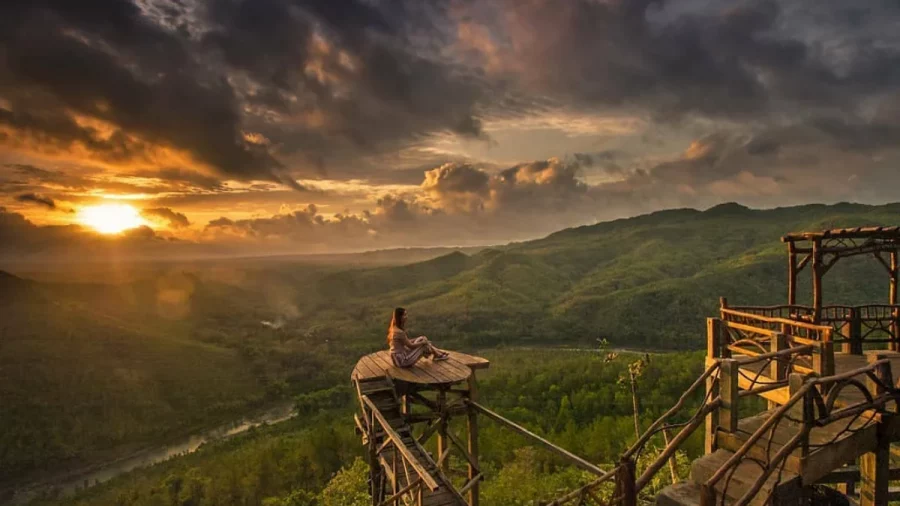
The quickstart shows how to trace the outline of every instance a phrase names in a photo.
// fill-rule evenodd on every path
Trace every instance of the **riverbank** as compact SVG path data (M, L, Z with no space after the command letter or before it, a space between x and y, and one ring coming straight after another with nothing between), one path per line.
M259 426L275 424L293 418L296 414L293 401L284 401L263 410L257 410L240 418L178 438L164 444L142 449L108 462L99 463L73 470L58 473L52 476L32 481L24 485L9 487L0 492L0 504L7 506L17 506L25 504L39 497L61 497L73 494L79 490L104 482L126 472L158 463L182 455L194 452L205 443L229 438Z

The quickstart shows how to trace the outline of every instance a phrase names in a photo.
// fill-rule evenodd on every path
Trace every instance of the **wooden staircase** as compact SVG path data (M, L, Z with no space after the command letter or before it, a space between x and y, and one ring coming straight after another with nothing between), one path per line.
M733 452L721 449L695 460L692 464L689 480L665 488L657 497L656 504L662 506L700 506L702 497L702 487L727 461L733 454ZM717 498L716 504L730 505L734 503L750 490L762 473L762 468L756 463L750 460L743 460L735 468L730 477L721 481L714 486ZM802 492L798 473L785 470L779 475L771 476L749 504L755 506L763 506L771 496L773 505L786 504L797 504Z
M373 496L391 504L390 498L397 496L412 497L412 503L422 506L463 506L467 504L440 469L438 464L413 435L410 425L404 419L399 398L392 383L387 377L356 382L358 391L373 417L367 438L373 438L366 443L377 450L375 456L380 464L381 476L371 476Z
M663 506L701 506L704 488L721 469L729 469L723 477L711 486L716 498L707 504L726 505L735 504L742 498L749 499L748 505L798 505L813 491L807 486L819 482L846 464L852 464L861 454L874 451L877 443L878 418L871 413L861 413L856 417L841 419L825 425L812 427L805 436L803 445L792 444L803 430L803 422L783 415L777 423L761 432L762 436L748 444L769 419L779 416L776 409L738 420L736 429L732 431L718 430L716 434L716 450L692 462L689 480L665 488L657 497L656 504ZM752 489L777 454L786 452L786 456L757 491ZM729 459L743 449L743 457L729 467Z

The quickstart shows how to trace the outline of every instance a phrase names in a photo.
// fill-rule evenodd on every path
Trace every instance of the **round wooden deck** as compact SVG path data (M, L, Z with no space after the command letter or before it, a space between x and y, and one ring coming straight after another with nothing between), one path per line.
M464 353L450 351L450 356L449 360L433 362L430 358L422 358L414 366L407 368L400 368L393 365L389 351L384 350L362 357L356 365L351 375L352 381L363 381L388 376L393 379L410 383L425 384L449 384L461 382L467 380L475 369L483 369L489 367L489 361L483 358L469 355Z

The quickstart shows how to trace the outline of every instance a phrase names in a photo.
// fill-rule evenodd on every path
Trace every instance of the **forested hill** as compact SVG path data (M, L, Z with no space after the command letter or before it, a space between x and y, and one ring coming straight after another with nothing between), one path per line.
M601 337L615 344L661 348L701 348L706 316L715 315L719 296L727 296L735 303L770 304L786 301L786 249L779 239L786 232L849 226L900 223L900 204L873 206L849 204L800 206L767 210L752 210L737 204L725 204L703 211L687 209L667 211L560 231L543 239L484 250L472 256L455 253L410 266L348 271L323 276L315 286L320 300L305 315L326 315L357 335L372 336L380 332L390 305L409 306L418 328L434 336L477 347L531 343L595 343ZM869 258L842 261L826 278L825 301L886 301L887 282L880 266ZM800 286L808 290L808 272ZM801 303L807 294L801 291Z
M392 306L406 306L410 311L410 333L424 334L447 347L470 351L507 346L596 346L599 338L624 347L703 349L706 317L716 314L718 297L725 295L734 303L767 304L785 302L786 253L779 239L785 232L847 226L900 223L900 204L873 206L843 204L755 210L728 203L705 211L675 210L560 231L543 239L484 249L472 254L457 252L402 266L350 267L336 257L332 265L289 260L146 266L118 265L87 283L76 270L72 278L38 282L0 272L0 487L31 472L100 461L294 394L327 389L346 381L358 356L382 347ZM826 276L825 302L885 301L888 288L883 268L869 257L843 261Z

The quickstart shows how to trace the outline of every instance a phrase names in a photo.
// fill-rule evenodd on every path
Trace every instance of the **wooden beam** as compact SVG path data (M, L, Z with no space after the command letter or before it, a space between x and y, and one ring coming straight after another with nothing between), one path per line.
M813 284L813 323L818 324L821 318L821 310L823 305L822 294L822 262L821 239L816 239L813 243L812 262Z
M362 399L369 409L372 415L382 427L385 433L394 443L395 452L399 452L422 479L424 484L432 491L438 488L438 485L419 461L409 450L399 435L390 425L369 397L364 395Z
M446 400L446 391L440 388L437 395L437 407L440 414L440 420L438 421L437 440L437 454L443 456L448 449L447 428L447 413L446 409L447 405ZM437 465L442 472L446 472L449 466L448 462L444 461Z
M890 281L889 302L890 305L896 305L898 302L898 251L893 249L890 253L890 259L889 272L891 277Z
M739 397L738 393L740 372L739 374L740 365L738 361L734 359L724 359L720 361L719 390L719 395L722 401L719 411L719 427L728 432L735 432L738 424L738 405Z
M888 439L879 437L879 440L874 451L863 454L860 458L860 470L861 478L860 482L859 501L859 506L884 506L888 504L890 469L890 443ZM879 428L884 427L883 423L878 425Z
M808 251L804 257L798 264L797 269L797 273L798 273L804 269L812 259L812 252Z
M895 249L890 252L890 277L889 304L897 306L898 292L898 274L900 274L900 266L898 266L898 250ZM900 351L900 309L892 308L890 329L892 339L890 345L891 351Z
M770 366L769 377L775 382L780 382L786 380L791 368L790 366L786 367L777 359L772 359ZM779 333L773 336L770 342L770 352L775 353L779 352L788 348L787 335ZM767 405L770 410L777 408L778 404L772 400L768 400ZM786 360L790 365L790 357Z
M583 459L537 435L525 428L507 419L472 400L469 404L478 412L516 432L532 441L537 443L557 455L563 458L579 468L599 476L604 476L606 472L595 465Z
M796 303L797 274L799 269L797 267L797 256L795 250L794 243L790 241L789 245L788 266L788 304L792 305Z
M875 251L871 253L875 258L886 270L889 274L890 274L892 270L890 264L881 256L881 252L879 251Z
M467 475L470 486L467 497L469 506L479 506L479 484L481 475L479 469L479 450L478 437L479 437L477 412L468 404L466 417L467 421L467 442L469 462L467 468ZM478 400L478 393L476 375L474 369L468 380L468 389L467 400L474 402Z
M421 478L418 478L411 483L380 503L379 502L379 506L385 506L400 499L404 495L410 492L414 488L421 484Z

